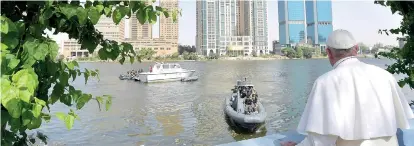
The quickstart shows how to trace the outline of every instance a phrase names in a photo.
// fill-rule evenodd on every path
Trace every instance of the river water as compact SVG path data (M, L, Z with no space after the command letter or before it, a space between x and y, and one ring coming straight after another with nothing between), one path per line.
M173 82L145 84L133 81L118 80L118 76L131 69L141 69L148 70L150 63L139 63L122 65L115 63L80 63L81 68L100 69L100 80L90 80L86 86L83 78L79 78L73 84L79 89L94 95L101 95L108 94L113 96L112 106L109 111L99 111L97 103L91 100L82 110L75 112L80 116L80 120L76 120L73 129L68 131L62 122L54 116L50 123L44 123L39 130L49 137L49 145L151 145L213 145L232 142L240 140L264 136L296 128L299 119L305 105L305 101L315 79L332 68L326 59L316 59L312 60L285 60L263 61L219 61L197 62L179 62L183 68L196 70L196 74L200 79L195 82ZM255 84L260 99L268 114L264 129L254 134L237 134L229 127L224 118L223 108L224 98L229 95L237 79L241 79L245 76ZM362 61L380 66L385 68L385 64L392 63L388 60L368 59L362 59ZM53 112L69 112L68 108L60 104L51 106ZM413 99L414 92L407 88L403 88L407 97Z

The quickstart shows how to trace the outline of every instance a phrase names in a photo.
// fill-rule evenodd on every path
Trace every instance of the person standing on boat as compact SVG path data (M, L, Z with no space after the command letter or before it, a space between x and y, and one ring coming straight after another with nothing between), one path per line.
M297 129L300 134L307 135L305 139L298 144L291 142L282 142L282 146L390 146L398 146L398 142L396 134L398 128L405 129L410 128L408 119L414 118L413 111L411 110L407 100L393 75L379 67L361 62L355 57L359 49L355 40L351 33L345 30L338 29L332 32L327 40L327 52L330 63L334 69L322 75L315 81Z

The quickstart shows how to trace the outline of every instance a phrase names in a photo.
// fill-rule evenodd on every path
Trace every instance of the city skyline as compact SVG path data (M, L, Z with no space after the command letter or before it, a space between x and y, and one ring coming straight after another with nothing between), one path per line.
M375 43L380 42L386 45L398 45L397 35L387 36L384 34L378 34L378 29L389 29L398 27L402 17L397 14L392 15L390 9L376 4L372 1L340 1L332 0L333 29L346 29L353 33L358 42L362 42L370 46L374 45ZM182 15L179 19L180 22L179 27L179 43L183 45L196 45L195 35L196 37L196 1L179 1L179 6L182 10ZM278 16L278 1L267 1L268 9L268 42L270 48L272 40L279 40ZM52 36L58 43L68 38L64 35L59 35L57 36ZM158 36L159 34L159 28L155 27L153 30L153 35ZM159 25L158 21L155 25Z
M214 1L197 1L196 12L197 17L196 20L196 48L198 48L198 53L204 55L216 54L219 55L241 55L245 56L257 54L269 54L270 52L268 47L267 16L267 1L263 0L248 1L232 0L218 0Z

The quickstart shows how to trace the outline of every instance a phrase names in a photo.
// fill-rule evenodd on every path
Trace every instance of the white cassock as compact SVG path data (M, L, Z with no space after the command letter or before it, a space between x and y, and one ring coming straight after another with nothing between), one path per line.
M308 136L296 146L398 146L396 135L397 128L406 129L410 128L409 126L408 119L414 118L413 112L410 107L407 100L393 75L381 68L361 62L356 57L348 57L340 60L334 65L334 69L321 76L315 81L304 111L297 129L298 132Z

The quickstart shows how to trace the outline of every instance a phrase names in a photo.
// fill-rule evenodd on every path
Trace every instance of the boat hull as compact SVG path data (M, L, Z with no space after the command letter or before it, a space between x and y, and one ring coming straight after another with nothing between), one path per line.
M175 81L179 81L184 78L188 78L193 75L195 71L194 70L190 70L188 71L179 72L163 73L145 73L139 74L139 77L141 81L146 83L157 82L162 82Z
M234 122L234 125L250 132L254 132L255 131L265 123L265 121L267 114L263 105L259 102L257 102L258 110L259 112L255 114L247 115L236 111L232 108L230 98L231 100L231 96L230 96L226 98L224 111L226 115L233 124Z

